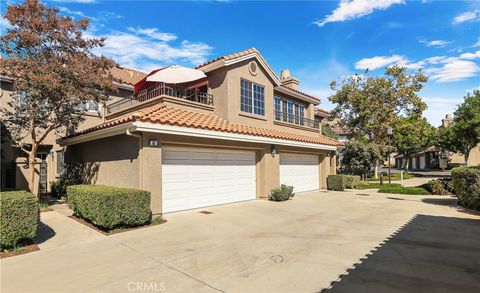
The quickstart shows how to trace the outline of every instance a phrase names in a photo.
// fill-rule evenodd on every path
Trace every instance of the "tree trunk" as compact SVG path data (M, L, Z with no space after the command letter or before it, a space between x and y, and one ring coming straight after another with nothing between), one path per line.
M377 159L375 160L374 161L374 178L377 179L378 179L378 166L379 160Z
M465 164L468 168L469 164L469 153L470 153L468 150L464 156L465 160Z
M403 168L406 173L408 173L408 172L410 157L403 157L406 159L404 165L404 167Z
M36 156L37 148L38 147L36 143L32 143L32 148L29 154L28 155L28 165L29 169L28 184L29 191L35 194L35 160Z

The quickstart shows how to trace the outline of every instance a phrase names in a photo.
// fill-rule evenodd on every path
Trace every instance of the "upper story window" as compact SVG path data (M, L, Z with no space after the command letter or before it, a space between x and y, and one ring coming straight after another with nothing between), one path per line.
M241 79L241 111L244 112L260 115L264 115L265 113L264 90L264 86Z
M305 118L305 105L296 103L279 97L274 97L274 119L278 121L288 122L289 123L311 127L315 128L319 127L317 123L310 119Z
M98 112L100 109L100 103L96 101L92 100L87 102L86 102L82 104L83 109L88 112Z

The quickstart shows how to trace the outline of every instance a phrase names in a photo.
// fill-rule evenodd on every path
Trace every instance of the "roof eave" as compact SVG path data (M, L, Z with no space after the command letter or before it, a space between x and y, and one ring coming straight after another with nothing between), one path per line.
M286 87L282 86L278 86L274 88L274 90L297 98L311 103L315 105L319 105L320 103L320 101L319 100L300 93L289 89Z

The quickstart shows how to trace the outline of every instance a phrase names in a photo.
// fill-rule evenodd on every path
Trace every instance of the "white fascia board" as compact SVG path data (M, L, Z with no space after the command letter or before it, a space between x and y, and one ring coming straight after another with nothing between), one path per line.
M193 128L167 125L144 122L134 122L130 125L134 127L129 130L132 131L136 131L158 133L194 137L216 139L265 144L271 144L284 146L299 147L324 150L334 151L338 148L334 146L300 142L296 141L271 138L260 136L248 135L225 132Z
M115 87L127 90L132 90L132 91L134 90L134 86L129 84L116 82L113 82L114 86L117 86Z
M279 86L274 88L274 91L277 91L284 94L292 96L297 98L311 103L315 105L319 105L320 103L320 101L309 97L300 93L293 91L283 86Z
M123 134L125 134L127 130L132 126L132 123L126 123L110 127L103 129L80 135L68 138L57 140L57 143L61 146L66 146L85 142L103 138Z

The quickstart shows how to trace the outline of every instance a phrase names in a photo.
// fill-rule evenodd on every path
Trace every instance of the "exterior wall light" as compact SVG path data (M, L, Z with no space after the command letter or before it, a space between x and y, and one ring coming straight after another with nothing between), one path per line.
M152 147L158 147L159 143L158 144L158 140L154 139L149 139L149 146Z
M278 152L276 147L275 145L271 145L271 153L272 157L276 157L275 156Z

